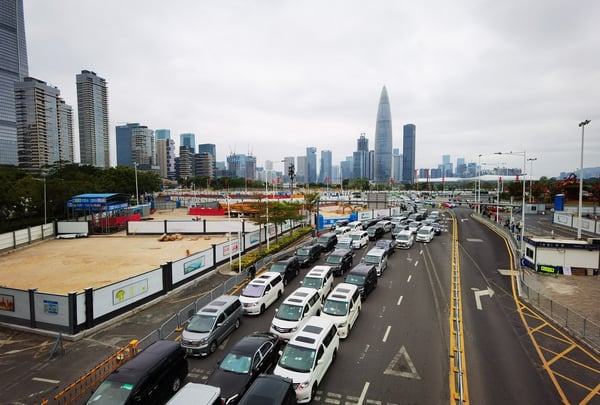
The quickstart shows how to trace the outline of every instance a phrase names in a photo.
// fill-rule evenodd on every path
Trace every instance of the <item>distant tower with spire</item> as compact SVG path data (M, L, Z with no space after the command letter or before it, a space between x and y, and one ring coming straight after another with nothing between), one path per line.
M375 136L375 145L374 149L375 155L374 179L377 184L388 184L392 175L392 126L390 105L387 91L385 85L381 92L377 114Z

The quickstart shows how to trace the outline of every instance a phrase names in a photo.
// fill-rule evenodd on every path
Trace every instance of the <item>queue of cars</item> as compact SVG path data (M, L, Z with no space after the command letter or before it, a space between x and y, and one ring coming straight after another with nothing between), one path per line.
M359 316L363 303L376 288L378 280L388 267L388 259L397 248L410 248L415 240L430 242L436 233L435 220L428 222L415 233L408 229L408 219L392 218L368 225L374 229L381 229L372 237L361 222L344 224L344 233L331 232L320 236L316 242L299 247L295 254L278 259L269 270L250 280L239 296L223 295L210 302L192 316L182 332L180 342L160 341L150 346L107 378L94 393L88 402L92 404L141 402L146 403L163 403L171 396L169 404L199 403L216 404L260 404L264 403L287 404L311 402L319 385L337 356L340 346L340 340L348 337ZM310 267L326 251L330 251L323 265L313 266L305 275L300 286L281 302L273 318L269 331L253 333L243 337L232 345L204 384L191 383L183 385L188 372L187 356L207 356L215 352L220 344L240 326L244 315L259 315L281 298L289 281L298 276L301 267ZM376 241L362 256L358 264L353 263L356 252L369 244L369 239ZM384 235L393 230L391 239L377 236L382 230ZM334 286L334 276L343 277L343 281Z

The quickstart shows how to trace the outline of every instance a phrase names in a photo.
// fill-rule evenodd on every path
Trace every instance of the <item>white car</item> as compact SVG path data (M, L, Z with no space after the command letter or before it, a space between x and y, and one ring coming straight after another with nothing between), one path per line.
M331 267L326 265L317 265L312 268L306 275L301 283L303 287L312 288L317 290L319 294L321 303L329 293L333 287L333 272Z
M277 309L270 328L270 332L277 335L284 340L289 340L293 333L303 326L307 319L311 316L320 314L320 308L321 300L318 291L312 288L300 287L286 298Z
M268 307L284 294L284 283L280 273L272 272L266 272L251 281L243 290L239 299L243 307L244 314L251 315L259 315L263 313L267 307Z
M352 240L352 248L355 249L360 249L365 246L367 246L369 241L369 237L368 232L363 230L364 231L355 231L350 233L350 237Z
M335 323L338 330L338 334L341 339L345 339L349 334L360 313L362 300L361 301L360 292L357 286L353 284L343 283L339 283L327 297L324 303L320 316L331 319Z

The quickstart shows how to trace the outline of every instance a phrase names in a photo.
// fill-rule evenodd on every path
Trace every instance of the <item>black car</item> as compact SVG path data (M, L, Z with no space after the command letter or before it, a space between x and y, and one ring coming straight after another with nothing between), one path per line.
M208 377L206 384L220 388L223 401L228 404L236 403L260 374L270 371L277 363L283 341L277 335L267 332L256 332L243 338L236 343L218 364L218 368Z
M346 276L345 281L347 283L357 285L362 299L364 301L369 293L377 287L377 276L376 267L374 264L360 263L350 270Z
M337 243L337 235L333 232L329 232L321 235L317 238L317 243L322 247L322 251L326 252L334 249L334 248Z
M300 264L297 256L288 256L277 261L270 267L269 272L275 272L280 273L283 279L284 286L287 286L288 282L299 274Z
M388 256L394 253L395 252L396 242L394 239L381 239L376 242L375 247L384 249L386 253Z
M276 375L260 375L253 383L240 400L239 405L262 405L269 404L292 405L297 404L297 399L292 380L287 378Z
M436 235L441 235L441 225L437 222L435 222L431 224L432 227L434 231L435 236Z
M296 251L295 255L297 256L299 263L301 267L306 267L319 259L322 249L321 245L317 244L310 244L299 247Z
M364 230L365 230L369 227L376 224L379 221L375 219L366 219L361 221Z
M379 224L375 224L367 228L367 232L369 236L369 240L376 240L382 237L385 233L384 227Z
M331 267L334 276L341 276L344 272L352 267L353 263L354 252L350 249L335 249L327 258L325 264Z

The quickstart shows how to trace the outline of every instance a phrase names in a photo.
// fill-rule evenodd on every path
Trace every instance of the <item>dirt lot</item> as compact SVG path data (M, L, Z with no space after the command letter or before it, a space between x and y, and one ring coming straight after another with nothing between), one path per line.
M41 292L56 293L81 292L84 288L101 286L160 267L162 263L183 258L188 254L204 250L215 243L220 243L226 240L225 236L182 235L181 239L173 241L163 242L158 241L159 235L146 236L126 235L124 231L117 234L108 236L92 236L88 238L47 240L30 246L6 253L0 256L0 286L22 289L36 288ZM184 208L171 211L157 212L153 214L153 220L162 221L166 219L191 219Z

